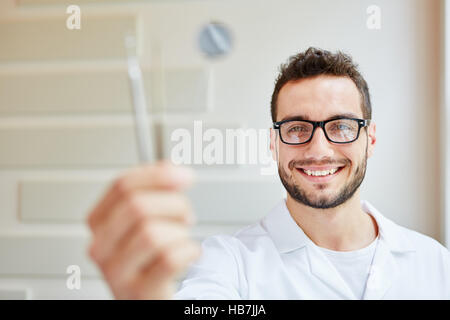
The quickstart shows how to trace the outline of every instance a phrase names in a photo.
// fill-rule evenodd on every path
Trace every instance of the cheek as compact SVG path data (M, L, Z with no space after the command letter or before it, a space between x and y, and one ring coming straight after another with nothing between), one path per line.
M301 151L297 146L297 148L295 147L283 144L284 145L280 145L279 152L279 160L285 170L289 170L289 163L294 160L299 160L304 159L303 155Z
M363 162L365 154L365 151L357 150L351 149L353 150L348 150L348 152L343 152L342 155L342 159L345 159L348 163L349 168L353 174L357 169Z

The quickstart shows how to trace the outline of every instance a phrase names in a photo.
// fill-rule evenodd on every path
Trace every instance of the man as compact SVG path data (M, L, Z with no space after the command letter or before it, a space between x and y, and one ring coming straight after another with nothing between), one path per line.
M165 163L131 170L118 179L90 215L89 220L94 236L90 252L93 259L98 263L116 298L201 299L450 299L450 252L435 240L397 225L381 214L369 202L360 200L360 187L365 175L367 158L372 155L376 141L376 125L371 120L371 106L368 86L350 57L345 54L311 48L293 57L281 68L272 97L271 110L274 127L271 131L271 151L278 164L280 178L287 191L287 196L262 220L231 235L219 235L208 238L202 243L202 251L188 239L188 219L191 215L186 199L179 192L191 182L189 174ZM189 266L187 276L175 294L174 277Z

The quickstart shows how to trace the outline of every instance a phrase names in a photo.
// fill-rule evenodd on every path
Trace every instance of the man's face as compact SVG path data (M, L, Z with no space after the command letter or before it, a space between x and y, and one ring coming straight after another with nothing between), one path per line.
M273 156L276 162L278 157L280 179L291 197L299 203L315 208L327 209L336 207L351 198L360 185L364 178L367 158L371 156L375 143L375 125L373 121L367 131L362 128L358 139L352 143L340 144L329 142L321 128L317 128L311 141L301 145L289 145L282 143L276 130L271 129L271 148ZM347 77L320 76L316 77L289 82L283 86L279 93L277 104L277 122L290 118L301 116L308 120L317 121L323 121L337 115L351 115L355 118L363 119L359 92L353 81ZM315 171L325 171L330 169L339 169L334 173L322 177L308 175L304 170Z

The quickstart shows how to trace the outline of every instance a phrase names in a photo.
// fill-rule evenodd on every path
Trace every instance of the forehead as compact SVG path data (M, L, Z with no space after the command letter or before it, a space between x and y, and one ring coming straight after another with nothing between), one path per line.
M362 111L360 106L361 98L358 89L352 80L348 77L326 76L321 76L323 75L312 78L303 79L286 83L279 92L277 103L277 121L296 116L302 116L311 120L318 121L325 120L329 117L341 114L354 114L357 118L362 118Z

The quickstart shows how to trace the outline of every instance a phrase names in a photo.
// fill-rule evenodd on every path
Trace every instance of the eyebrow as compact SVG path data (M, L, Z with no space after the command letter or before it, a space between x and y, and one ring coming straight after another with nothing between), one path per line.
M293 116L289 116L285 117L279 121L294 120L304 120L311 121L311 118L307 115L297 115ZM343 113L339 114L336 114L322 121L324 121L336 119L341 117L354 118L358 118L358 116L353 113Z

